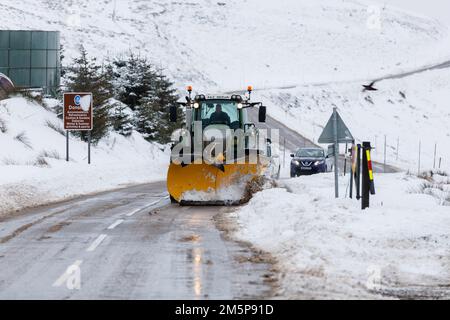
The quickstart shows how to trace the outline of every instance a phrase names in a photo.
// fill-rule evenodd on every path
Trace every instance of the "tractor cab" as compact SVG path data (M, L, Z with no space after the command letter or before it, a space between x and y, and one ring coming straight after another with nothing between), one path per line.
M240 95L209 95L199 94L192 98L191 96L192 88L188 87L189 96L186 97L186 102L180 102L179 104L186 108L186 126L188 130L192 132L193 128L192 124L197 121L201 121L203 130L211 128L222 129L230 129L234 130L241 129L246 132L249 128L256 127L248 121L248 108L259 107L259 122L265 122L266 118L266 107L260 102L251 102L250 97L253 89L250 85L248 88L248 97L243 97ZM170 109L171 121L176 122L177 118L177 108L174 106Z

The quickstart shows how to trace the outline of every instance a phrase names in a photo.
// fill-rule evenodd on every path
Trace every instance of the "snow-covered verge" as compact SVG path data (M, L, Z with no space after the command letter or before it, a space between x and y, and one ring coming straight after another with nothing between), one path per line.
M361 212L359 201L344 198L334 199L333 173L284 180L282 188L265 190L255 195L248 205L230 215L237 219L240 228L236 235L239 239L252 242L258 247L270 252L278 259L281 273L281 296L289 298L354 298L358 299L369 298L410 297L449 298L450 258L450 207L439 205L440 201L432 196L421 194L421 186L425 180L403 173L377 175L375 180L377 194L371 197L371 208ZM348 181L341 181L341 193L345 190Z
M61 119L57 118L56 114L40 105L20 97L0 101L0 217L10 211L65 199L79 195L111 189L130 184L144 183L164 179L169 157L168 151L164 152L164 146L148 143L137 131L127 138L112 132L91 149L92 165L87 165L87 144L74 137L70 138L70 163L65 161L66 140ZM46 102L51 106L52 99Z
M400 79L383 80L375 85L378 91L362 92L364 82L339 83L316 86L301 86L289 89L276 89L254 93L262 100L270 101L268 113L275 118L316 143L332 112L333 107L337 107L338 111L357 141L370 141L375 148L372 154L375 160L382 163L384 159L384 139L386 134L387 148L387 163L412 172L417 173L419 165L419 141L421 145L420 166L422 170L437 168L450 171L450 133L448 126L450 115L448 101L450 101L450 68L424 72ZM434 151L436 143L436 158Z

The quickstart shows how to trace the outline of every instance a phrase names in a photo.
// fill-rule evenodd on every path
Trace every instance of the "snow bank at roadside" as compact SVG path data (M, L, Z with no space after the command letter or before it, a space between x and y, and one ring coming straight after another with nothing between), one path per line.
M92 165L87 165L87 144L74 137L70 138L70 163L65 162L65 137L62 129L62 121L52 112L33 102L18 97L0 101L0 120L4 129L0 131L0 216L10 211L65 199L79 195L111 189L131 184L144 183L164 179L169 156L168 151L164 152L164 146L149 143L136 131L128 138L113 132L107 137L101 140L98 145L92 147Z
M274 254L280 262L282 277L282 295L289 298L364 298L394 296L414 296L419 292L429 290L428 294L433 297L443 294L449 298L448 280L450 276L450 207L439 206L439 201L431 196L416 193L424 180L401 173L397 174L379 174L376 178L377 195L371 198L371 208L361 212L359 201L347 199L334 200L333 173L285 180L284 185L290 192L283 188L265 190L255 195L248 205L233 214L241 227L236 236ZM341 192L345 192L346 182L341 181ZM448 285L438 290L440 285Z

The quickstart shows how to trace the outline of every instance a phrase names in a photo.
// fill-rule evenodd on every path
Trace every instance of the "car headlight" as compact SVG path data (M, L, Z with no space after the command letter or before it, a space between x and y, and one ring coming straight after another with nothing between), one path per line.
M325 161L323 160L319 160L315 162L314 165L317 166L325 163Z
M293 160L292 163L297 166L301 165L300 164L300 162L296 160Z

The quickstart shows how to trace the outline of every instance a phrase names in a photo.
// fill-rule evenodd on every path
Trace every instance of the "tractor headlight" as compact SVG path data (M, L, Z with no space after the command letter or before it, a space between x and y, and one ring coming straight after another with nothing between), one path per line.
M238 103L237 106L238 109L242 109L243 108L243 104L242 103Z
M197 103L193 103L195 104L193 105L195 109L198 109L199 107L199 103L195 102Z

